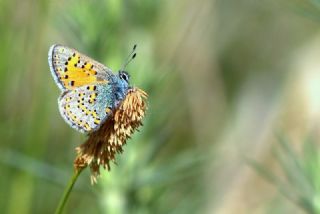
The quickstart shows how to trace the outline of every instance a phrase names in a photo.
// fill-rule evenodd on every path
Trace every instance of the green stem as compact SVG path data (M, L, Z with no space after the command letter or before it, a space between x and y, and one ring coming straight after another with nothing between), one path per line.
M55 212L55 214L61 214L67 201L71 191L77 179L81 172L82 172L83 168L75 170L75 171L68 184L64 191L62 198L61 198L58 206Z

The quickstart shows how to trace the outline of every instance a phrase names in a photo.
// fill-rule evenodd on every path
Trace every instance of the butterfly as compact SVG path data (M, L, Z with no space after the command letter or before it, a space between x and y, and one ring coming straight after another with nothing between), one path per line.
M105 120L109 118L125 97L128 91L131 87L129 83L130 76L124 69L129 62L137 56L135 52L136 44L133 49L124 65L117 74L114 74L111 69L81 53L74 49L61 45L55 44L50 47L48 55L48 61L51 73L57 85L60 89L62 93L58 99L58 104L61 115L68 124L73 128L83 133L90 133L97 130L103 124Z

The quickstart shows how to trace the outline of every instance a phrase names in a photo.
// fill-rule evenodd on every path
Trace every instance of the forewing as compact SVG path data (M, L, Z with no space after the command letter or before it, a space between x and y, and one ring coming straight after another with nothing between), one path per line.
M58 101L60 113L65 120L70 126L83 133L89 133L98 129L101 125L108 117L112 112L112 108L114 101L112 90L112 86L105 84L94 84L90 85L82 86L73 90L69 90L64 92L60 97Z
M113 75L111 70L102 64L71 48L65 46L59 45L53 45L50 49L48 55L48 60L51 72L57 84L61 90L72 89L86 85L97 83L107 83L107 80L110 75Z

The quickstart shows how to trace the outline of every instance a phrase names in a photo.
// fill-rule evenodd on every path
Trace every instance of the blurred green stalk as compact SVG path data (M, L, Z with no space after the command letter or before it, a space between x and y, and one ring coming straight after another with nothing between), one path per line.
M78 177L84 168L80 168L75 170L73 175L69 181L68 185L67 186L64 191L62 198L61 198L58 206L55 212L55 214L61 214L68 199L72 189Z

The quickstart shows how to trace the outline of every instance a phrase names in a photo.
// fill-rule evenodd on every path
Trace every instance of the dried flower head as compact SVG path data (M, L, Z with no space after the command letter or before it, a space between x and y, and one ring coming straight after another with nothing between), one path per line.
M131 88L128 92L126 97L116 110L114 111L112 116L106 120L102 126L96 131L90 134L89 137L85 143L76 148L77 156L74 162L75 169L78 170L89 166L91 170L91 183L97 183L97 178L100 174L100 165L105 169L110 170L110 161L115 162L115 154L123 152L122 146L126 144L126 141L137 128L142 125L142 120L145 115L147 94L143 90L136 88Z

